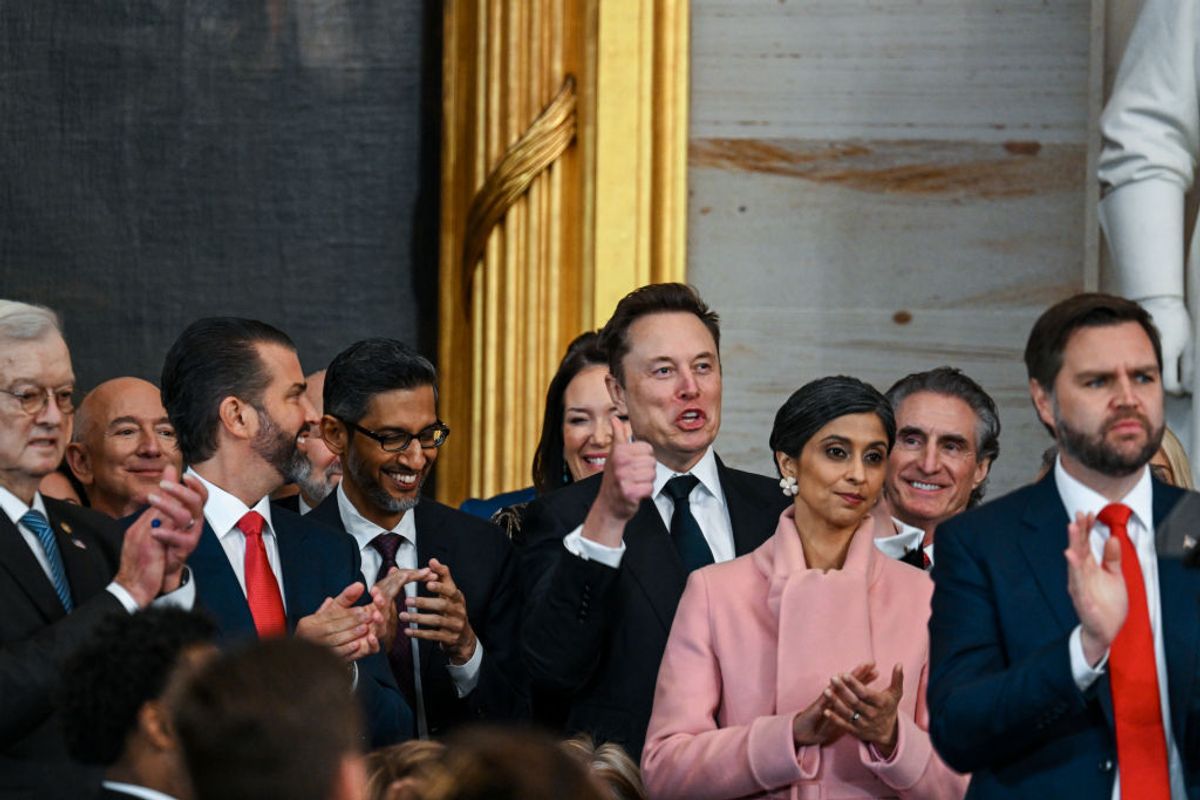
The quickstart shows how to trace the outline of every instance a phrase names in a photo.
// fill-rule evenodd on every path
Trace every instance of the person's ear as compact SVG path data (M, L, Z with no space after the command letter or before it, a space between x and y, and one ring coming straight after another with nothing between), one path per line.
M796 459L781 451L775 451L774 455L777 466L781 476L798 478L798 464Z
M349 445L349 433L344 423L340 419L325 413L320 424L319 433L329 450L339 457L343 456Z
M1029 385L1032 400L1040 420L1051 430L1055 429L1053 394L1042 387L1036 379L1030 379Z
M972 489L977 489L986 479L990 471L991 459L985 459L977 463L974 471Z
M338 766L331 797L335 800L361 800L367 796L367 781L364 761L361 755L354 753L344 755Z
M258 411L235 396L230 395L223 399L218 408L218 417L226 431L236 438L243 439L250 439L257 432L258 420Z
M65 455L68 465L75 477L86 487L91 487L94 482L94 476L88 452L81 442L72 442L66 447Z
M623 417L627 417L628 413L625 401L625 395L624 388L611 372L605 375L605 382L611 398L616 408L617 414Z
M138 711L138 722L140 730L149 742L158 750L163 751L176 749L176 744L169 717L162 703L157 700L152 700L143 704Z

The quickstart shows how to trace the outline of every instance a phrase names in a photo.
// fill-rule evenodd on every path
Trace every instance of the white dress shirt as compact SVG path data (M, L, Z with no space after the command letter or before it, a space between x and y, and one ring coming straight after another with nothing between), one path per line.
M297 494L298 506L298 514L303 515L309 513L313 508L307 504L302 494Z
M387 531L361 514L349 499L339 482L336 492L340 516L349 535L354 539L360 550L363 577L369 585L374 585L381 576L382 556L370 543L378 534L389 532L398 534L403 540L396 554L396 564L401 569L416 569L418 565L417 538L415 514L405 512L394 529ZM464 697L474 690L478 683L484 648L481 641L476 639L475 651L467 662L461 665L447 664L447 670L454 684L458 697ZM417 703L418 732L422 738L427 738L428 730L420 677L419 640L414 638L411 642ZM417 582L410 582L404 586L406 597L416 597L419 586Z
M199 480L208 491L208 498L204 508L204 516L217 537L227 557L244 595L246 591L245 574L246 535L236 526L242 517L251 510L257 511L265 521L261 537L270 567L275 577L286 614L287 603L276 536L272 524L270 499L265 495L251 508L238 498L200 475L190 468L187 472Z
M1187 797L1180 756L1172 733L1167 674L1161 619L1161 607L1154 533L1152 485L1148 468L1143 468L1140 480L1120 502L1133 510L1126 527L1129 537L1136 551L1143 578L1154 645L1160 704L1166 739L1169 772L1172 797ZM1112 502L1066 473L1059 458L1055 467L1055 483L1069 519L1073 521L1077 512L1097 514ZM1069 646L1072 673L1080 690L1085 691L1103 674L1108 658L1107 652L1095 667L1088 664L1083 651L1080 626L1076 626L1070 637ZM1111 530L1098 520L1090 532L1089 540L1094 557L1099 563ZM1113 800L1120 799L1119 765L1114 785Z
M925 536L925 531L907 524L892 516L892 521L895 527L896 533L884 536L877 536L874 541L877 549L892 559L902 559L906 553L920 546L929 560L929 564L933 565L933 553L934 545L932 541L927 545L922 546L922 542Z
M103 788L129 795L144 800L177 800L174 797L152 789L143 786L114 781L105 780L102 783Z
M32 505L27 505L4 487L0 487L0 508L16 527L48 579L53 586L53 580L48 559L41 543L35 534L19 521L30 510L38 511L44 518L49 519L41 493L35 492ZM151 605L157 607L177 607L190 611L194 605L196 586L186 565L184 582L178 589L155 598ZM132 614L138 610L138 603L126 589L113 580L105 589L118 599L127 612Z
M688 473L699 480L688 496L689 507L702 532L716 563L732 560L736 555L730 518L717 467L714 450L710 447ZM614 568L619 566L625 551L624 540L616 547L610 547L582 537L582 523L564 538L564 545L569 552L586 560L594 560ZM677 473L656 461L656 472L651 496L668 532L674 510L674 500L663 491L667 482L682 473Z

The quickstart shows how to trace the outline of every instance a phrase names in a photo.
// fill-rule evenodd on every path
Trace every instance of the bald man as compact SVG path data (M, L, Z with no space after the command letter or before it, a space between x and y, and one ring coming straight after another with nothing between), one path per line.
M297 442L297 450L302 453L307 464L297 476L294 486L298 488L298 493L276 497L272 502L301 514L306 514L319 504L335 490L342 477L342 467L339 457L328 448L318 429L307 431ZM321 370L306 376L306 395L320 416L323 412L323 394L326 370Z
M101 383L86 396L76 412L74 433L66 455L71 470L83 485L92 508L113 518L121 518L131 514L147 504L147 494L157 488L166 466L173 465L177 471L182 471L182 459L158 387L140 378L120 377Z

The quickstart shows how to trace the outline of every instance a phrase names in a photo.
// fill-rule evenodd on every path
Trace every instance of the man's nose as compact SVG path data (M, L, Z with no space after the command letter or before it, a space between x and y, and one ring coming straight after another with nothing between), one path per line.
M694 374L691 369L685 367L680 370L678 391L680 396L688 398L697 396L699 393L699 386Z
M922 450L920 466L925 473L931 474L937 471L939 467L938 455L936 442L931 440L925 443Z
M143 428L140 432L139 437L139 446L137 452L140 455L151 458L158 457L162 452L158 435L156 431Z
M305 423L313 428L319 426L321 420L321 416L317 411L313 404L306 395L301 395L301 407L303 411Z

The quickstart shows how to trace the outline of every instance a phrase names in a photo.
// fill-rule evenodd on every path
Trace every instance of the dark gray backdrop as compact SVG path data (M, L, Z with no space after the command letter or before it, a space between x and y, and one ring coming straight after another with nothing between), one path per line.
M440 107L440 6L428 0L4 0L0 2L0 296L47 304L63 313L80 389L123 373L157 380L164 352L181 329L194 318L218 313L257 317L279 325L297 341L306 372L321 367L348 342L370 335L396 335L434 357L436 337L438 130Z

